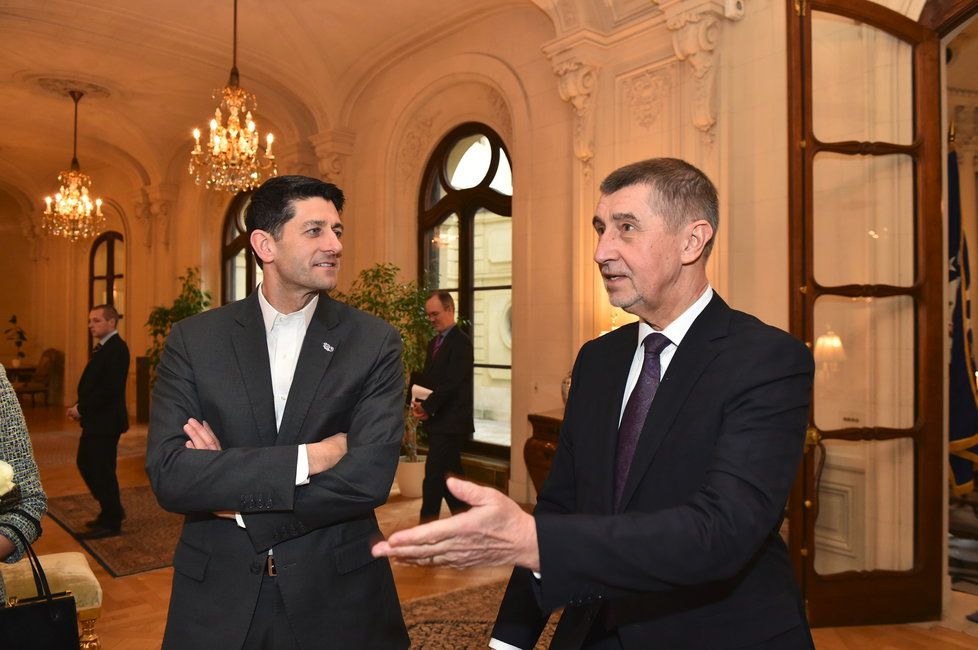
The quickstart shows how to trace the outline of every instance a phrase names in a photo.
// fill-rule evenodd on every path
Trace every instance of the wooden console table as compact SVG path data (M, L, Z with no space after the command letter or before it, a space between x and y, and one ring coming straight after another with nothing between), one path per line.
M532 435L525 443L523 453L526 466L535 489L539 493L550 470L553 458L556 452L559 433L563 418L563 408L536 414L529 414L528 419L532 427Z

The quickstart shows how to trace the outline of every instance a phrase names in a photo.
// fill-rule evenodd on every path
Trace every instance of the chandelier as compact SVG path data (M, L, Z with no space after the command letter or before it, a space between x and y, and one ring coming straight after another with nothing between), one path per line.
M277 169L272 151L273 135L269 132L266 137L266 145L263 152L259 143L259 135L253 114L257 107L255 96L239 86L239 74L236 65L237 37L237 0L235 0L233 19L233 58L229 81L222 91L215 91L214 98L221 100L210 122L210 132L206 147L201 146L199 129L194 128L193 135L195 141L188 170L199 186L202 182L208 189L222 190L234 193L256 187L260 184L264 172L269 177L277 175Z
M81 171L77 156L78 103L84 93L78 90L70 90L68 94L74 102L74 141L73 156L69 170L61 172L58 176L60 190L53 198L49 196L45 197L46 208L43 214L42 229L50 235L63 237L74 243L78 240L91 238L99 234L105 226L105 220L101 210L102 200L98 197L93 202L91 196L91 178Z

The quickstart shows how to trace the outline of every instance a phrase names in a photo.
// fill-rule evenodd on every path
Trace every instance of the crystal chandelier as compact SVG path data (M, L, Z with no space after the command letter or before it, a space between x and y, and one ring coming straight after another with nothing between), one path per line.
M236 65L237 37L237 0L235 0L233 24L233 60L228 85L221 91L215 91L214 98L222 100L210 122L210 134L205 148L200 145L200 129L194 128L193 135L195 141L188 170L198 185L202 183L209 189L223 190L233 193L257 187L265 174L269 177L277 175L277 169L272 151L273 135L268 132L264 152L259 143L259 134L252 113L257 107L254 95L239 86L239 74Z
M102 200L97 197L93 202L91 196L91 178L82 172L77 158L78 104L84 93L78 90L70 90L68 94L74 102L74 139L73 156L69 170L61 172L58 177L60 191L53 197L45 197L46 208L43 214L42 229L50 235L63 237L73 242L94 237L102 231L105 225L105 220L101 210Z

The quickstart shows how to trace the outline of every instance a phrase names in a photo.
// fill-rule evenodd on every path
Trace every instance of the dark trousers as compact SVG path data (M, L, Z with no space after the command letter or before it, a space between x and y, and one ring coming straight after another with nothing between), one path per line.
M423 520L438 518L443 498L447 503L452 514L468 509L468 505L455 497L448 491L445 481L447 474L463 475L461 460L461 448L465 440L465 436L434 434L429 434L429 448L425 466L425 475L422 487L422 503L420 515Z
M97 435L83 432L79 442L77 457L77 466L88 488L100 506L99 520L106 528L120 528L124 513L121 502L118 482L116 474L117 446L121 434Z
M263 575L257 604L242 650L293 650L298 647L295 637L288 620L280 590L275 577Z

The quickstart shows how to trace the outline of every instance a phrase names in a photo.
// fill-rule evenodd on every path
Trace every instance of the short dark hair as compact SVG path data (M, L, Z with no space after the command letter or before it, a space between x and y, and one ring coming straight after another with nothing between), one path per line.
M428 300L437 296L444 310L455 310L455 304L453 296L447 291L441 290L431 291L428 297Z
M121 316L113 305L103 304L93 306L90 311L101 310L103 318L117 323L121 318Z
M274 239L280 239L282 226L295 216L295 202L305 199L318 197L332 203L338 212L342 212L344 201L344 194L337 186L314 178L296 175L275 176L265 181L254 191L245 210L245 223L249 238L254 230L262 230L271 234Z
M701 219L706 220L713 229L713 236L704 246L704 260L710 255L719 227L719 204L716 188L707 176L695 166L677 158L652 158L621 167L607 176L600 185L600 191L604 194L610 194L633 185L646 185L650 186L649 205L653 212L663 218L669 228L673 231L690 222Z

